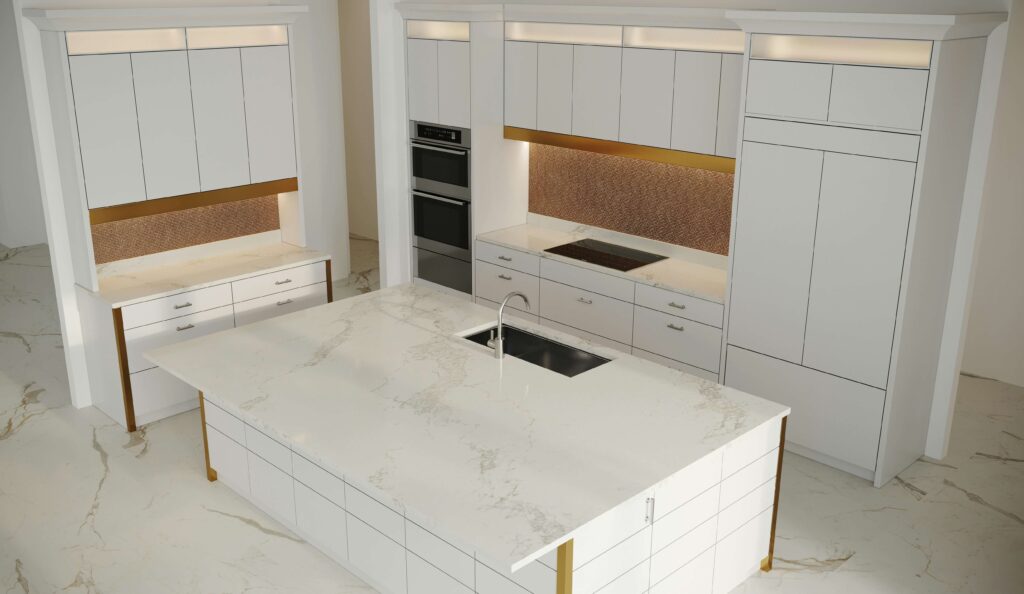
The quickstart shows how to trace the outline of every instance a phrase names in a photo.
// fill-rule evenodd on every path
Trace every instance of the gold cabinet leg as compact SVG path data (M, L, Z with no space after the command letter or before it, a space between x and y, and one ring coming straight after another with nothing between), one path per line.
M556 594L572 594L573 560L573 540L570 539L558 547L557 554Z
M768 556L761 561L761 570L767 572L773 568L775 541L781 483L781 474L782 470L786 431L788 416L782 418L781 425L776 476L775 481L774 506L773 507L769 545Z
M204 449L207 479L212 482L217 480L217 472L211 467L205 416L205 408L203 392L199 390L198 394L200 414L201 418L203 442L204 442Z

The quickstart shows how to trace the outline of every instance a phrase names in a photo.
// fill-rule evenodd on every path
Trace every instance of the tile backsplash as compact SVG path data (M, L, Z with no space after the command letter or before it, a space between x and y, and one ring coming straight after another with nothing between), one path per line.
M589 225L723 255L728 253L734 175L730 174L531 143L529 159L529 212Z

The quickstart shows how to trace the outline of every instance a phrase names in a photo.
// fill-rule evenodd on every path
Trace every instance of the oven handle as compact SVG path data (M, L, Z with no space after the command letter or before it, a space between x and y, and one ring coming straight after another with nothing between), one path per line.
M461 206L465 206L469 203L463 201L452 199L442 197L417 191L413 190L412 193L413 195L438 201L455 205Z
M440 152L462 156L466 156L468 154L468 150L461 150L445 148L442 147L414 142L410 144L415 148L420 148Z

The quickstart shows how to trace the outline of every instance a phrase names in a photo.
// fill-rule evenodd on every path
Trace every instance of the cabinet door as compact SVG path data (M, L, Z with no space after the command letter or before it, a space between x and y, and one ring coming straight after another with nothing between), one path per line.
M473 594L473 590L460 583L444 572L425 561L410 551L407 555L408 589L408 594Z
M248 457L252 501L277 520L289 527L295 527L295 503L293 478L286 473L250 451Z
M573 46L566 44L539 44L537 48L537 129L564 134L571 134L572 116L572 92Z
M349 537L348 542L350 563L372 581L371 585L389 593L402 594L407 593L406 566L406 552L405 548L351 514L347 515Z
M746 112L750 114L761 114L817 120L826 120L828 115L832 70L833 66L829 64L791 62L751 59L748 64Z
M728 342L751 350L797 363L802 359L804 334L821 170L823 154L819 151L748 142L744 146L744 157L741 169L731 287Z
M438 76L439 120L441 124L467 128L470 127L471 118L470 55L470 46L469 42L445 41L438 41Z
M574 135L611 140L619 140L619 115L622 48L616 47L588 46L578 45L574 47L572 131Z
M672 149L709 154L715 153L718 114L719 92L722 58L721 54L716 53L681 51L676 53L674 76L674 103L672 113Z
M718 106L717 128L715 154L721 156L735 158L740 114L740 102L742 82L742 72L743 56L739 54L723 54L722 58Z
M191 76L193 105L199 162L200 184L202 191L250 184L248 145L247 145L240 50L236 48L188 51Z
M89 208L96 208L143 200L146 196L130 58L128 54L73 56L69 58L75 107L87 197Z
M916 167L914 163L843 154L825 153L808 310L804 365L883 389L886 385L902 274L910 207Z
M207 442L211 467L216 471L218 480L246 498L250 497L251 492L248 462L248 454L245 447L227 436L219 430L208 423L206 427Z
M537 129L537 114L538 54L538 43L507 41L505 45L505 89L504 125L529 129Z
M200 188L187 53L183 51L132 53L131 58L144 169L147 199L152 199L198 192Z
M438 42L434 40L414 39L407 39L407 86L409 113L409 118L413 120L434 123L439 123L438 71Z
M245 116L248 144L251 183L296 177L295 138L294 134L289 46L266 46L240 49L244 88Z
M673 113L673 70L675 59L675 52L668 50L642 49L627 48L622 51L621 99L619 140L623 142L666 148L670 147Z
M297 480L294 483L297 528L305 537L335 560L348 560L346 511Z

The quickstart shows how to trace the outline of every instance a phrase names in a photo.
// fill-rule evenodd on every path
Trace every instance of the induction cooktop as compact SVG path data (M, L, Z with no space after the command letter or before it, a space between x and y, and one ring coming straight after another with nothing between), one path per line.
M668 257L616 245L593 239L584 239L553 247L545 250L547 252L609 268L621 271L628 271L649 264L663 260Z

